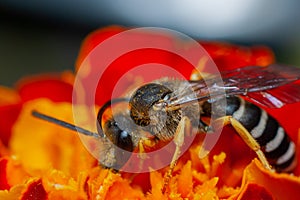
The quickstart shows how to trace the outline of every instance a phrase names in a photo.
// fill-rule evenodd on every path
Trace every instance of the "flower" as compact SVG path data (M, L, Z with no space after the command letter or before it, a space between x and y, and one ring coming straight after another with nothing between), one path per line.
M165 193L162 192L164 177L168 167L147 173L134 174L122 172L116 173L111 170L102 168L97 161L84 147L77 134L62 127L32 117L31 110L37 110L73 124L72 107L72 92L75 73L69 71L55 74L48 74L28 77L20 81L15 88L0 87L0 107L0 199L144 199L268 199L297 199L297 195L300 188L299 165L294 171L294 175L271 172L265 169L250 150L235 133L230 126L224 128L223 132L214 149L210 152L209 156L199 159L198 153L200 149L199 142L201 138L197 137L189 149L178 161ZM274 62L274 56L271 50L266 47L243 47L226 43L214 42L200 42L216 63L221 70L238 68L250 65L258 65L265 66ZM300 103L295 103L279 109L267 109L270 114L275 116L300 148L299 129L299 123L297 114L300 110ZM80 51L76 66L77 71L84 59L97 45L106 39L125 30L125 28L115 26L102 29L90 34L84 41ZM147 58L134 55L122 58L113 63L112 66L122 64L123 68L128 68L153 59L158 60L165 64L174 64L174 58L168 54L149 51L137 52L141 55L147 53ZM104 91L96 93L96 102L100 107L109 97L109 92ZM176 59L177 67L183 67L186 63ZM114 67L112 71L115 76L120 68ZM186 76L190 75L191 71L186 71ZM108 86L104 89L110 90L112 86ZM118 80L113 76L111 81Z

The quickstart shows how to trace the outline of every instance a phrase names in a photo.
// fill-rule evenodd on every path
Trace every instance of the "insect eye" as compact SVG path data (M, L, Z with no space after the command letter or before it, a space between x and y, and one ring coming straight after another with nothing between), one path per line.
M134 149L134 143L130 134L127 130L122 130L119 125L119 124L114 118L110 118L104 123L103 128L103 133L105 134L105 138L109 140L110 142L109 148L110 150L106 152L106 154L101 162L102 165L109 168L113 168L117 170L118 170L123 167L130 157L131 156Z
M132 152L134 148L133 145L132 137L131 136L126 130L122 130L117 122L112 118L105 122L103 129L105 136L115 145L124 150Z
M118 134L117 143L117 145L118 147L131 152L133 151L133 144L131 135L126 131L122 130L120 130Z
M172 97L171 96L169 93L167 94L164 96L163 95L163 100L167 101L168 100Z

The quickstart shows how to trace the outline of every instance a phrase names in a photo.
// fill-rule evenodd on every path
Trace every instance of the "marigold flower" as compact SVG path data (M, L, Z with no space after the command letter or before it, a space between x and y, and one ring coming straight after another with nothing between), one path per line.
M72 90L75 73L71 72L54 73L28 77L20 81L15 88L0 87L0 157L0 199L163 199L272 199L296 199L300 188L300 165L293 171L294 175L267 171L255 157L254 153L244 144L231 127L225 127L221 136L214 148L206 157L199 159L200 144L201 136L197 137L189 149L178 161L165 193L161 192L164 182L164 175L169 167L148 173L134 174L122 172L115 173L98 165L98 161L86 150L77 134L64 128L51 123L33 118L31 114L31 110L39 110L47 114L68 122L73 123L72 106ZM250 65L256 65L265 66L274 62L274 56L271 50L266 47L243 47L226 43L212 42L200 42L217 64L220 70L238 68ZM300 110L300 103L295 103L279 109L267 109L282 125L299 148L300 147L299 128L299 121L296 115ZM93 33L86 38L80 51L75 70L78 70L85 57L93 48L106 39L126 29L121 27L108 27ZM117 65L121 64L125 69L154 58L165 64L174 63L172 55L147 50L138 54L148 53L149 57L136 57L133 63L131 55L112 64ZM96 98L101 95L101 100L95 101L100 105L110 96L102 91ZM178 66L184 67L186 63L176 59ZM119 73L116 67L109 73ZM186 71L186 76L190 75L192 71ZM111 86L107 86L108 91Z

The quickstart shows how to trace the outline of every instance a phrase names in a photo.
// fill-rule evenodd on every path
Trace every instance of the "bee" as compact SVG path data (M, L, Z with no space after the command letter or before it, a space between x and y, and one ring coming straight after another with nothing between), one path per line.
M191 80L187 81L165 78L159 79L141 86L128 97L112 99L103 105L98 112L97 121L98 133L94 133L84 129L43 114L37 111L31 112L34 116L99 139L103 145L100 157L100 163L108 168L121 169L131 156L126 152L132 152L138 149L143 152L145 147L151 147L163 143L167 143L173 140L176 146L170 164L169 171L165 174L164 192L180 154L185 138L186 127L192 127L200 133L212 131L214 128L201 119L215 115L214 123L222 122L222 126L231 125L246 144L255 151L260 161L267 169L282 172L290 172L297 165L295 156L296 148L294 143L289 137L278 121L264 110L262 106L279 108L288 103L300 102L300 87L294 82L300 79L300 68L275 64L266 67L252 66L221 72L222 80L217 79L215 74L208 75L205 79L198 76L192 76ZM114 104L125 102L129 104L128 108L120 110L107 119L102 120L106 110ZM248 101L244 97L251 99L262 105L261 107Z

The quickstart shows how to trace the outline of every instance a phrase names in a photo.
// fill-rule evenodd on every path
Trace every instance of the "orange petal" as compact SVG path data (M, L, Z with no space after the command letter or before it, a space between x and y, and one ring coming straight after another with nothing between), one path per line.
M115 182L114 183L109 190L106 196L106 199L116 200L120 199L121 196L122 198L123 199L142 199L144 196L142 192L139 188L132 188L129 183L128 180L123 179Z
M14 186L9 190L0 190L0 199L10 200L14 200L18 199L23 200L34 200L38 199L40 200L47 199L47 194L44 189L41 179L37 178L30 178L26 183L18 184Z
M4 157L0 159L0 175L1 173L0 180L0 189L10 189L10 187L15 185L24 183L28 178L29 176L24 170L22 164L17 161L14 159L10 157Z
M7 87L1 86L0 87L0 95L1 93L0 100L0 106L6 105L19 103L21 100L19 94L14 90Z
M22 164L19 160L18 160L13 156L8 159L8 161L6 170L7 174L7 178L8 182L11 186L24 183L29 177L29 175L25 170Z
M267 190L263 187L259 185L250 183L251 184L247 184L247 185L242 193L240 198L237 199L242 200L255 200L259 199L268 200L272 200L274 199L271 194L270 191Z
M243 179L243 183L240 196L244 196L244 193L250 193L246 191L249 184L254 184L260 187L264 188L264 191L260 188L257 190L262 192L265 195L267 190L276 199L298 199L298 195L300 190L300 178L289 174L271 172L265 169L259 161L256 158L245 170ZM254 186L250 186L256 188L258 187ZM246 194L249 195L251 194Z
M33 117L31 113L33 109L43 113L74 124L72 112L72 105L69 103L54 103L45 99L38 99L36 100L25 103L18 119L14 126L13 133L10 143L11 149L23 165L28 172L38 175L50 167L60 170L74 177L77 177L78 173L83 170L89 169L93 166L97 165L97 161L87 150L82 143L76 132L67 129L40 119Z
M211 199L217 199L217 188L216 186L218 182L218 178L216 177L205 182L201 185L198 185L195 189L195 198L208 200Z
M26 190L26 185L24 184L19 185L14 186L9 190L0 190L0 199L11 200L21 199L20 198L20 197L23 191Z
M72 177L68 176L62 172L57 170L53 170L49 169L48 172L43 175L42 181L46 192L47 192L49 200L50 199L87 199L87 194L84 187L85 187L85 183L87 178L87 174L85 173L81 173L82 177L79 176L78 181L74 180Z
M121 175L115 173L110 170L104 169L97 167L92 170L90 174L89 178L87 182L87 186L89 189L89 195L91 199L121 199L119 198L126 199L143 199L144 195L140 187L132 187L130 182L129 179L125 179L120 176Z
M152 188L151 187L151 192L147 195L147 199L149 200L158 199L168 199L162 192L163 183L163 179L162 175L158 172L156 171L152 171L150 174L150 181Z
M179 175L178 176L177 183L178 187L178 191L181 195L182 193L182 197L189 197L191 194L193 187L192 172L191 165L191 161L188 161L183 167Z

